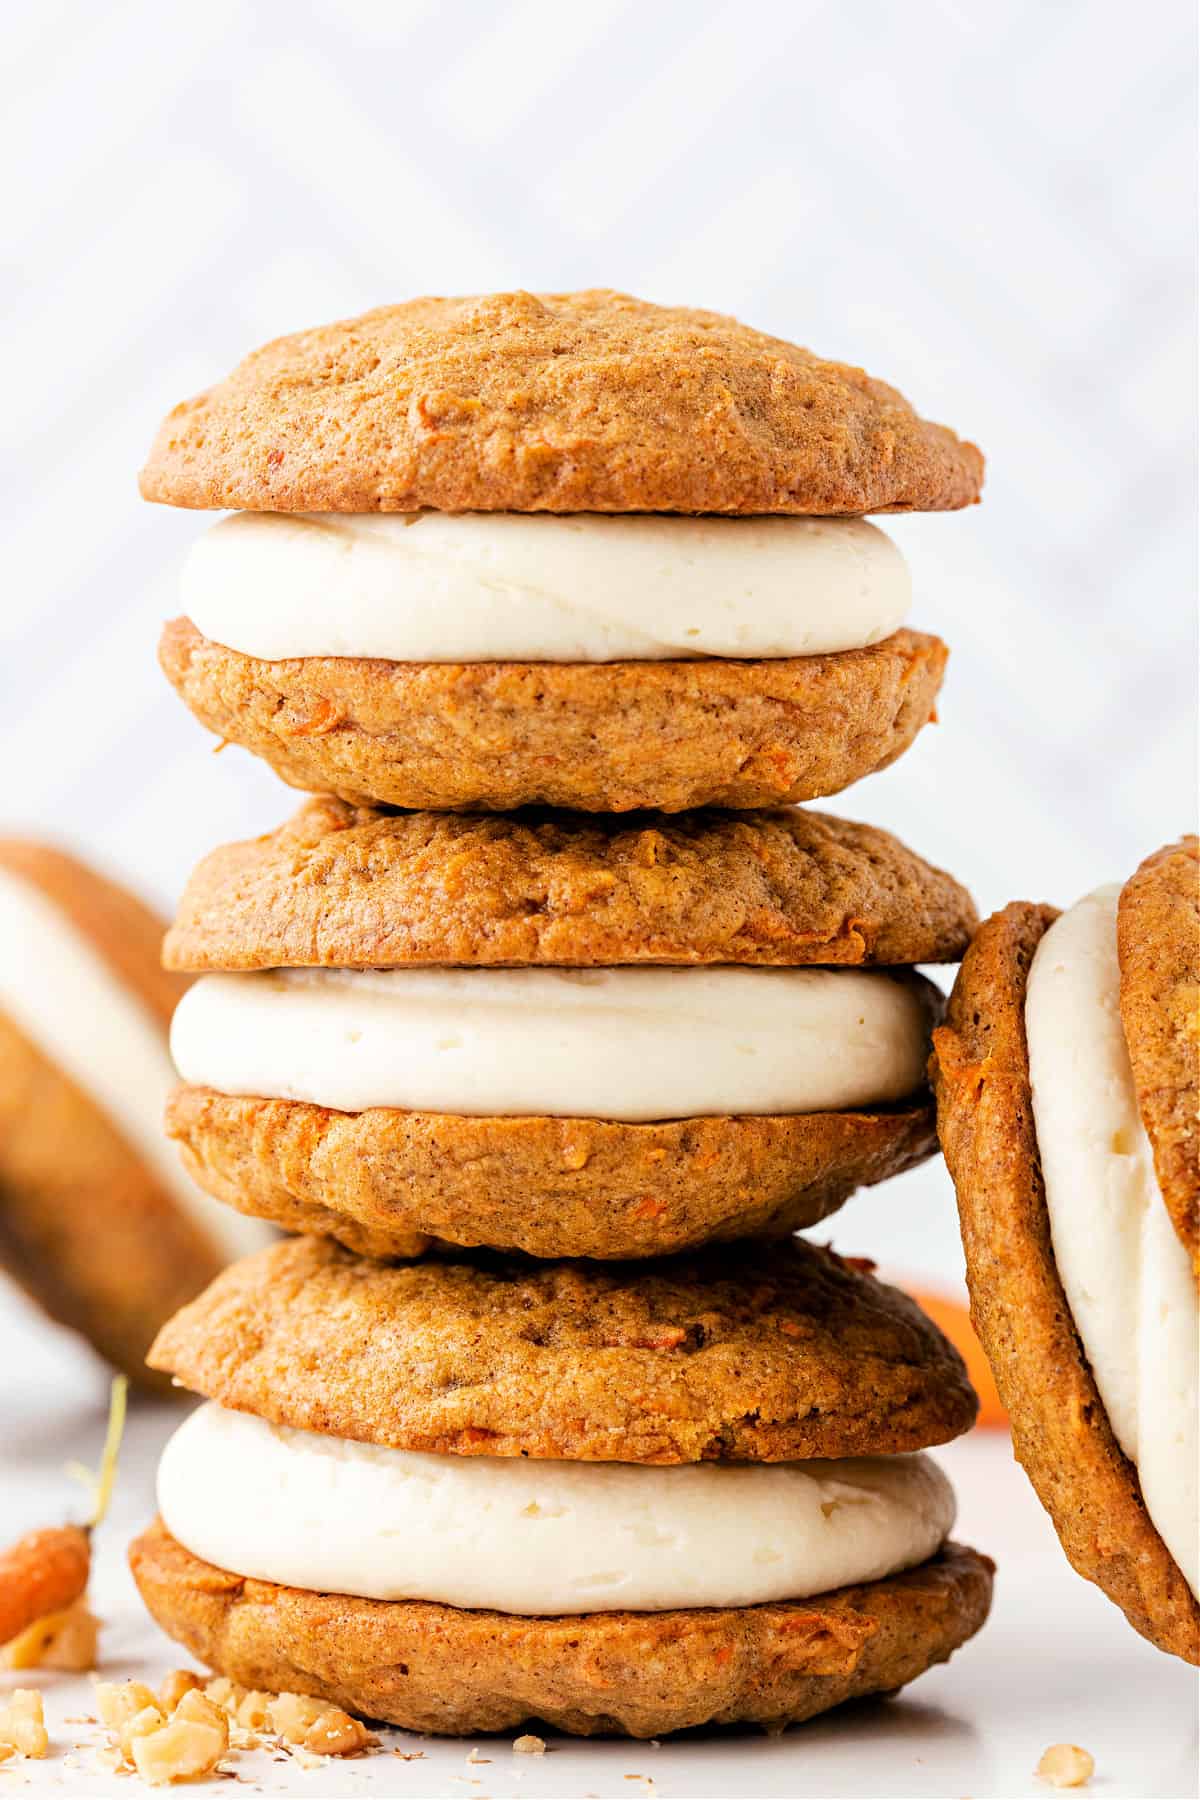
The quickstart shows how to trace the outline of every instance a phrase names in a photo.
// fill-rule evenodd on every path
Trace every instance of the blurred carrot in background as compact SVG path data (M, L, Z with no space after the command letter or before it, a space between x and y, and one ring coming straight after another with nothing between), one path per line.
M945 1294L924 1290L906 1282L905 1288L962 1355L970 1378L980 1399L979 1427L1007 1430L1008 1417L998 1394L990 1367L971 1323L967 1308Z

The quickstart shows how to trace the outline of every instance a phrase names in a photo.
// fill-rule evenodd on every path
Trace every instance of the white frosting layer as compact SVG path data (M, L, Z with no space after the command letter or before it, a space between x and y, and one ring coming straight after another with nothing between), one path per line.
M953 1490L934 1462L922 1455L772 1465L716 1464L665 1467L420 1454L281 1427L207 1403L190 1417L166 1445L158 1476L158 1504L167 1529L195 1555L233 1572L291 1586L385 1600L422 1600L529 1615L743 1605L811 1596L848 1583L875 1580L928 1559L946 1539L954 1520Z
M182 572L181 607L205 636L244 654L266 659L323 655L434 662L520 660L578 662L704 657L772 658L840 651L875 643L899 628L910 605L911 586L904 558L883 531L861 519L412 513L408 514L231 514L198 539Z
M583 1116L635 1121L717 1114L798 1113L872 1105L903 1098L922 1084L929 1026L920 991L879 971L718 968L622 968L588 971L517 969L290 970L205 976L191 987L176 1011L170 1044L182 1079L227 1093L302 1100L351 1113L375 1106L462 1114Z
M30 882L0 870L0 1007L40 1051L88 1094L175 1199L230 1260L262 1245L272 1234L257 1221L245 1218L208 1197L189 1180L163 1130L165 1100L175 1081L164 1032L140 1000L119 978L68 918ZM88 1231L90 1222L81 1216L80 1230Z
M1189 1260L1164 1206L1140 1115L1120 1016L1116 918L1120 887L1101 887L1060 917L1041 940L1029 974L1026 1019L1035 1117L1056 1265L1082 1343L1117 1441L1136 1467L1149 1516L1195 1594L1200 1582L1198 1379L1200 1320Z

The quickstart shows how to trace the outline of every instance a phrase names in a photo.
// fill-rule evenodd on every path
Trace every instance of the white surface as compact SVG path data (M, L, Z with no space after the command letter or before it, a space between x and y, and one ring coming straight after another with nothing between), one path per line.
M283 1427L209 1403L195 1412L171 1439L161 1461L157 1489L160 1513L173 1535L196 1555L223 1568L287 1585L385 1600L412 1599L531 1615L745 1605L812 1595L896 1572L929 1558L948 1536L954 1519L953 1495L941 1471L925 1456L876 1457L777 1465L711 1463L674 1467L423 1454Z
M205 516L140 503L134 480L162 414L271 337L407 295L611 284L657 299L710 306L864 367L984 447L989 463L984 504L960 514L883 520L913 569L913 620L952 646L939 720L895 766L830 802L830 810L886 826L966 882L986 912L1016 896L1066 902L1178 834L1194 813L1195 588L1194 277L1195 6L1168 0L1135 15L1122 0L1040 1L761 0L591 0L500 0L471 12L430 0L210 1L183 9L130 0L89 7L48 0L7 10L0 133L10 180L5 219L5 596L0 612L0 738L7 824L62 835L172 903L190 866L216 844L275 827L297 804L263 765L236 748L219 755L154 666L157 629L177 611L177 567ZM961 1267L944 1173L933 1166L854 1201L837 1241L953 1280Z
M930 1017L921 987L876 970L725 968L280 970L203 976L183 995L173 1021L170 1046L182 1079L227 1093L299 1100L348 1112L388 1106L455 1114L596 1117L634 1122L708 1115L798 1113L866 1106L901 1099L923 1084Z
M441 662L519 659L560 662L703 657L786 657L844 650L878 642L902 624L912 596L904 557L881 530L866 521L850 519L612 517L425 513L382 515L231 514L201 533L183 565L179 607L207 637L250 656L272 659L321 655Z
M34 884L6 871L0 871L0 1005L37 1047L91 1097L223 1256L233 1259L269 1242L269 1229L221 1204L200 1190L185 1173L174 1145L165 1138L162 1121L167 1096L176 1082L163 1027L126 983L119 980L92 944Z
M1147 1511L1193 1590L1200 1588L1200 1418L1198 1412L1200 1309L1189 1255L1179 1239L1162 1199L1139 1109L1121 1015L1117 923L1120 883L1092 892L1063 913L1042 938L1030 967L1026 1014L1034 1112L1055 1260L1068 1302L1118 1444L1137 1469Z
M993 1618L975 1640L892 1702L861 1704L771 1739L756 1733L705 1734L659 1747L616 1740L589 1743L552 1736L544 1759L514 1758L509 1739L438 1740L388 1733L387 1746L423 1758L406 1764L389 1755L311 1772L254 1758L235 1765L266 1793L320 1798L361 1795L400 1800L511 1800L628 1800L646 1791L628 1776L651 1776L659 1800L1023 1800L1051 1793L1031 1775L1040 1754L1053 1741L1082 1743L1096 1758L1095 1800L1186 1800L1197 1792L1196 1673L1143 1643L1102 1595L1073 1574L1003 1438L979 1433L936 1454L956 1485L961 1509L955 1536L994 1555L999 1565ZM104 1380L91 1364L60 1340L6 1400L0 1541L65 1515L74 1493L60 1472L64 1459L97 1456L103 1430ZM115 1513L100 1542L96 1603L109 1622L103 1642L105 1678L157 1678L189 1660L148 1622L123 1565L123 1545L152 1515L154 1470L162 1441L179 1418L175 1408L136 1408L126 1446ZM85 1747L70 1770L58 1762L0 1766L0 1792L129 1798L143 1789L96 1769ZM87 1743L86 1728L62 1724L91 1710L86 1680L41 1677L57 1746ZM212 1782L180 1792L229 1793L227 1782ZM489 1765L467 1766L472 1742ZM30 1681L0 1675L0 1690Z

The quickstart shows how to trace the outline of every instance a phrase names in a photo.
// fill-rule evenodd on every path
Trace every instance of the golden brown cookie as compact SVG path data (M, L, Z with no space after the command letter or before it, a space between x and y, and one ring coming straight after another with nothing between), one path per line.
M557 813L512 816L382 812L324 797L308 801L288 824L261 838L216 849L200 863L186 887L163 951L168 968L200 971L316 966L371 968L446 964L589 966L636 964L913 964L959 960L978 921L970 895L883 830L800 809L733 816L713 813L637 818Z
M1121 1012L1142 1117L1152 1149L1159 1185L1176 1230L1200 1278L1200 840L1192 834L1146 858L1122 890L1118 910Z
M690 806L775 806L836 793L897 759L932 716L947 657L942 639L903 629L868 649L758 662L388 662L355 657L299 657L268 663L213 643L185 619L174 619L157 646L162 668L202 726L264 759L288 785L360 804L506 812L518 806L565 806L577 812L683 811Z
M215 1276L224 1261L212 1240L186 1215L155 1172L97 1103L11 1018L0 1011L0 1263L56 1321L84 1334L105 1358L141 1382L153 1380L142 1359L161 1322ZM0 869L48 901L139 1001L165 1036L173 1005L188 983L159 967L162 921L133 895L67 854L37 842L0 840Z
M957 1191L973 1317L1012 1423L1015 1449L1076 1570L1102 1588L1141 1634L1161 1648L1194 1662L1200 1659L1200 1608L1145 1510L1136 1470L1119 1449L1074 1326L1055 1263L1034 1123L1024 1016L1028 972L1037 945L1057 914L1048 907L1016 902L984 923L963 963L931 1064L942 1145Z
M202 1188L224 1203L295 1232L329 1235L361 1254L394 1258L418 1255L432 1236L460 1246L518 1250L539 1257L637 1258L671 1254L712 1240L787 1235L835 1212L857 1187L876 1184L925 1160L937 1148L932 1105L926 1100L873 1112L684 1119L646 1124L551 1117L469 1117L375 1109L349 1115L302 1102L226 1096L210 1089L181 1087L167 1104L167 1133L179 1143L185 1167Z
M959 508L978 500L984 463L976 447L919 418L898 392L864 374L714 313L653 305L606 289L570 294L515 293L413 300L274 341L248 356L224 382L174 409L161 428L140 481L145 498L179 506L274 511L493 511L842 514Z
M263 757L284 781L305 791L334 793L350 803L411 808L505 810L543 804L590 812L770 806L828 796L894 761L932 718L948 651L939 638L903 629L872 647L827 655L760 661L422 664L355 658L308 657L269 661L248 657L206 639L184 618L166 625L159 648L161 666L189 708L212 732Z
M450 1735L507 1730L534 1719L576 1735L615 1733L644 1739L699 1725L751 1722L779 1730L858 1696L892 1692L947 1658L981 1627L990 1607L993 1567L989 1559L952 1542L915 1570L802 1601L653 1613L615 1612L546 1618L464 1610L428 1602L384 1602L298 1590L229 1574L187 1552L158 1521L131 1545L130 1563L143 1599L160 1626L200 1661L245 1687L313 1693L350 1711L416 1731Z
M391 1266L355 1257L326 1238L291 1239L237 1263L164 1327L150 1354L151 1365L223 1405L283 1424L416 1451L672 1464L715 1459L771 1461L902 1452L946 1441L970 1427L978 1406L958 1354L907 1297L830 1252L795 1239L767 1246L726 1246L713 1255L648 1265L534 1264L486 1255Z
M184 1213L92 1099L0 1012L0 1264L55 1321L83 1334L107 1360L139 1382L168 1386L145 1369L144 1355L161 1324L220 1271L222 1260L212 1243Z

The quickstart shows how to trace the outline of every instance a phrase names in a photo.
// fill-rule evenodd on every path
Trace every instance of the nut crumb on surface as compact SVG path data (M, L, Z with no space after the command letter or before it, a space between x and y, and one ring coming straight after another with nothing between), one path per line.
M172 1711L186 1692L204 1685L202 1677L192 1670L176 1669L169 1672L160 1684L158 1691L159 1706L166 1712Z
M1061 1743L1048 1747L1040 1759L1035 1771L1036 1776L1059 1788L1083 1786L1088 1783L1095 1770L1094 1759L1088 1751L1074 1744Z
M222 1709L197 1688L184 1693L171 1716L146 1732L133 1736L130 1746L132 1761L139 1775L151 1786L212 1774L229 1748L228 1720Z
M263 1748L277 1752L273 1760L315 1769L331 1756L354 1756L379 1743L358 1719L313 1697L289 1693L277 1695L240 1686L224 1677L204 1678L191 1671L176 1669L163 1678L158 1694L140 1681L96 1684L97 1710L110 1740L99 1753L102 1767L125 1775L134 1770L149 1784L158 1785L214 1774L223 1779L242 1780L225 1762L228 1753Z
M524 1734L513 1740L512 1749L515 1754L543 1756L547 1748L544 1739L532 1734Z
M9 1695L7 1703L0 1710L0 1760L14 1753L26 1758L39 1759L46 1757L49 1741L44 1721L43 1701L41 1691L34 1689L16 1689Z

